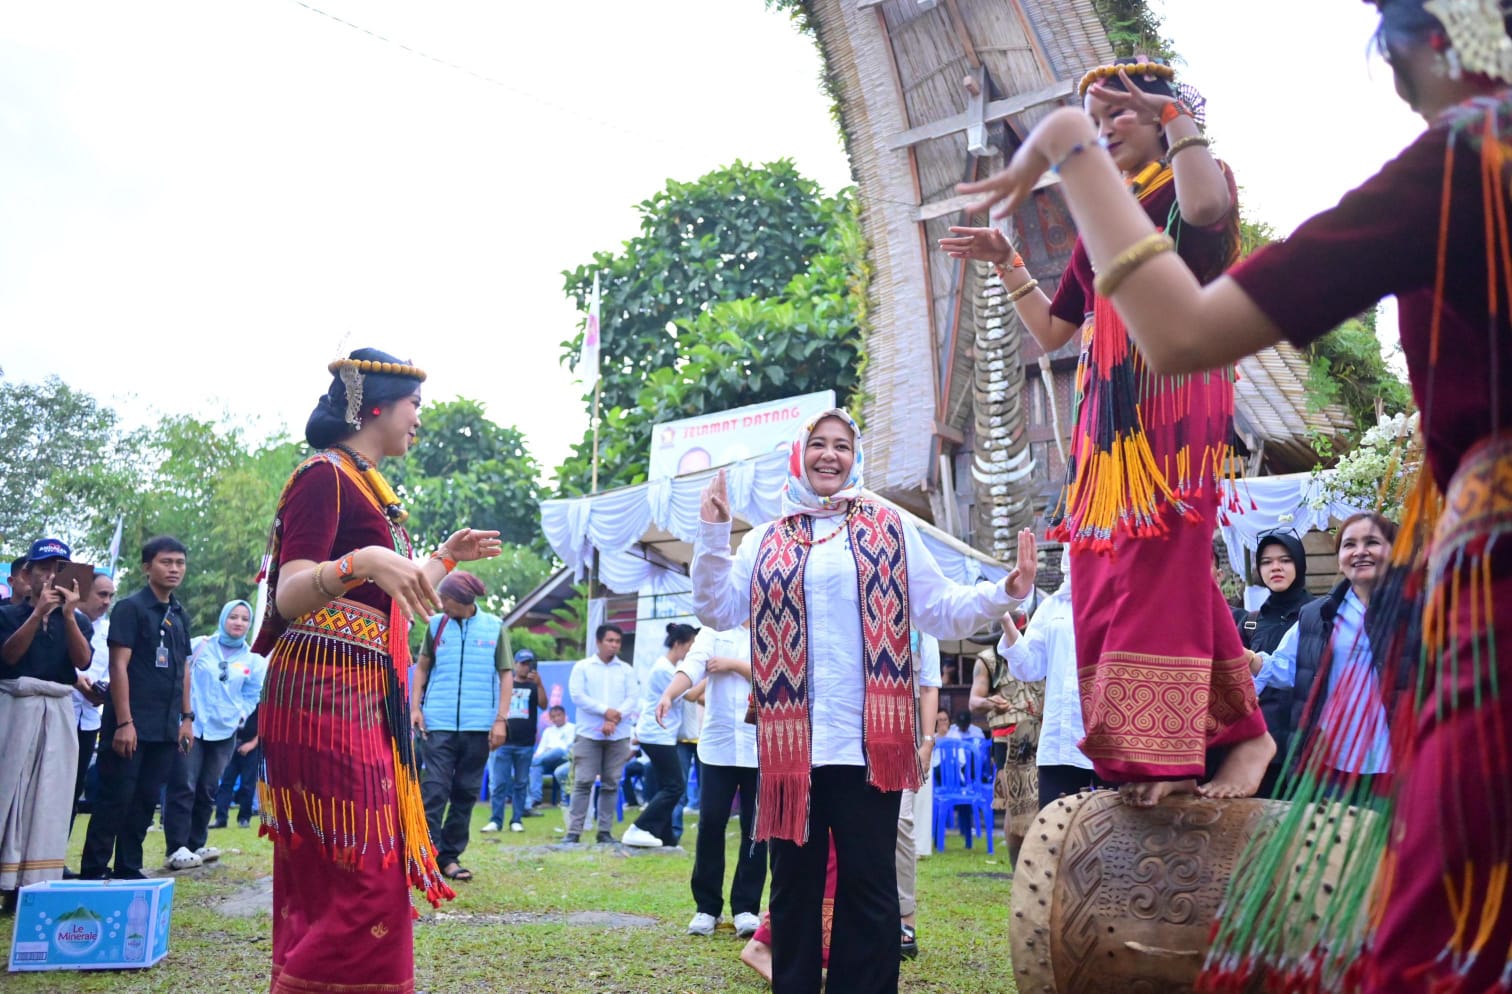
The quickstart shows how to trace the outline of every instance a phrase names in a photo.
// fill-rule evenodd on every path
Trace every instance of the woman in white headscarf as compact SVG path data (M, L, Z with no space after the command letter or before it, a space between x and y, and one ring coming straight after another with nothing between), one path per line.
M723 631L750 620L760 782L755 838L770 841L772 872L773 991L779 994L821 989L821 908L830 833L837 852L838 878L829 966L829 989L866 994L897 991L898 955L877 955L876 937L895 934L900 920L893 853L901 792L921 785L917 671L910 650L910 627L941 638L961 638L979 630L1031 592L1034 573L1031 535L1021 536L1021 565L1002 583L955 584L944 576L913 525L900 512L863 491L861 434L847 411L832 408L808 423L793 444L780 519L750 531L734 556L730 550L731 515L722 471L704 492L701 528L692 569L695 611L703 624Z

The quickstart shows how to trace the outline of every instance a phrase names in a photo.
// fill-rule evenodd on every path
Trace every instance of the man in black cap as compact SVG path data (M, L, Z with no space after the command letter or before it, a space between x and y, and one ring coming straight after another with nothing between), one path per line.
M174 537L162 536L149 540L142 549L142 564L147 583L141 590L117 602L111 612L108 639L111 683L100 730L98 761L100 787L87 830L79 877L87 879L142 879L143 842L161 791L172 769L175 751L192 748L194 715L191 709L188 659L190 654L189 619L174 593L187 573L186 547ZM114 870L109 867L113 850L115 858Z
M11 813L0 820L0 891L12 891L31 883L62 878L67 844L78 746L71 697L78 672L90 666L92 625L74 609L81 596L75 582L66 588L54 582L59 566L70 561L71 549L59 539L40 539L32 544L22 575L29 597L0 608L0 758L0 811Z

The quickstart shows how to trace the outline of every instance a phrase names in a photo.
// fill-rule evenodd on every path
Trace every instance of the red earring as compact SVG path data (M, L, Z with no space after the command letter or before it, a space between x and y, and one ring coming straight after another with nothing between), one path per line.
M381 408L378 407L374 407L371 412L373 416L377 416L381 415Z

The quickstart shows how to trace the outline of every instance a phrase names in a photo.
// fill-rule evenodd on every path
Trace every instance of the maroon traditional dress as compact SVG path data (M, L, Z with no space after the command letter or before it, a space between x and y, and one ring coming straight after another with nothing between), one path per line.
M1290 340L1302 346L1390 294L1399 299L1401 341L1422 422L1428 472L1446 500L1427 551L1421 652L1406 655L1418 701L1394 722L1392 750L1400 772L1389 834L1381 832L1385 855L1375 876L1375 895L1365 927L1367 956L1347 968L1342 986L1376 991L1506 991L1512 974L1512 893L1507 890L1512 857L1512 695L1501 688L1512 675L1512 496L1512 328L1508 321L1512 274L1508 219L1508 150L1512 97L1507 91L1449 111L1381 172L1286 239L1255 254L1231 276ZM1303 963L1301 988L1338 989L1329 977L1311 976Z
M1208 748L1254 738L1266 731L1236 625L1212 575L1212 540L1219 508L1218 479L1225 473L1233 407L1231 371L1160 377L1147 370L1114 308L1094 295L1094 272L1080 238L1050 308L1052 315L1083 327L1076 414L1063 522L1050 535L1069 541L1079 678L1086 735L1080 745L1100 778L1114 783L1202 777ZM1237 251L1237 194L1231 174L1224 168L1234 206L1224 221L1204 229L1181 221L1171 167L1156 162L1132 182L1152 222L1174 238L1183 261L1205 282L1219 275Z
M420 888L434 904L452 895L437 871L420 800L407 718L407 624L393 609L391 598L374 584L363 584L307 615L285 622L275 610L279 568L294 560L330 561L354 549L378 544L409 555L409 540L402 528L391 523L348 455L326 450L297 468L281 498L270 551L268 609L254 650L269 657L260 722L265 774L259 786L263 833L274 845L272 988L273 993L410 994L415 988L410 885Z

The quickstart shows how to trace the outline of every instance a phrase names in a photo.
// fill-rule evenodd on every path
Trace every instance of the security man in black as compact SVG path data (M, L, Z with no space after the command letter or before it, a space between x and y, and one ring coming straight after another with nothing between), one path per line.
M148 586L117 602L111 613L108 640L110 659L109 699L104 708L98 750L99 798L93 808L83 849L80 877L86 879L143 879L143 845L160 793L171 772L175 751L193 745L189 684L190 626L188 617L173 592L182 581L187 565L184 546L175 539L165 537L150 540L143 550L143 566ZM109 867L113 850L115 867Z

